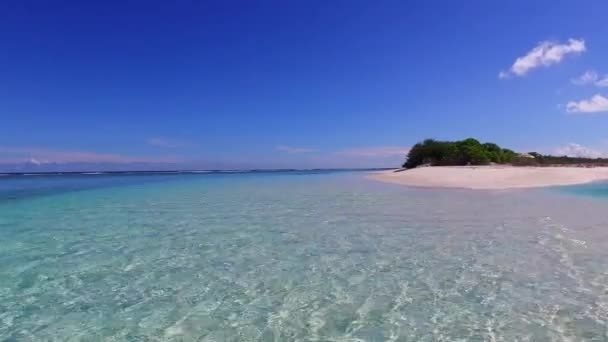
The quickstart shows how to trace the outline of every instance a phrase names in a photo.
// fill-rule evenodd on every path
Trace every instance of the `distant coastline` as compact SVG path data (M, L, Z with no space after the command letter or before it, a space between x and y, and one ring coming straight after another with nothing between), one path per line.
M4 172L0 171L0 176L71 176L76 176L80 175L85 176L114 175L162 175L191 174L215 174L242 173L271 173L275 172L279 173L292 172L338 172L359 171L363 172L391 170L394 168L346 168L342 169L336 168L315 168L313 169L246 169L224 170L143 170L121 171L55 171L33 172L13 172L15 171Z

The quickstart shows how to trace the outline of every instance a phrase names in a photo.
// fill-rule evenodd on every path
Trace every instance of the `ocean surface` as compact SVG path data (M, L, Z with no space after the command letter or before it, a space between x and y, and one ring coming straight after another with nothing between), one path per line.
M600 184L555 189L516 191L479 191L416 189L369 181L362 172L312 172L110 175L0 176L0 341L607 341L608 333L608 185Z

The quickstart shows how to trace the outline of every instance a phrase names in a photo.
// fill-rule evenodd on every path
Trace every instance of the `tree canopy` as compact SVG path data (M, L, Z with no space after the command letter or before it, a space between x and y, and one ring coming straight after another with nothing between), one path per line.
M485 165L491 163L509 163L518 155L509 149L504 149L493 143L481 143L472 137L461 141L440 141L432 139L427 139L413 146L408 153L406 162L403 165L404 168L412 168L426 164L434 166L467 165Z
M520 155L509 149L502 148L494 143L481 143L472 137L461 141L440 141L432 139L427 139L414 145L410 150L403 167L408 169L423 165L438 166L481 165L486 165L491 163L500 164L510 164L520 166L545 166L568 165L593 166L608 166L608 159L604 158L594 158L559 156L545 155L534 152L530 152L526 155Z

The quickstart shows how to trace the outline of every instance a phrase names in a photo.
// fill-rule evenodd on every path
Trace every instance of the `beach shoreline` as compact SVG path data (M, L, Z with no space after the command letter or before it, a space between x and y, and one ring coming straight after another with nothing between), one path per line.
M367 178L382 182L415 187L444 188L454 188L480 190L496 190L519 189L585 184L604 180L608 180L608 167L595 167L591 168L567 166L545 167L526 167L497 165L495 166L458 166L424 167L401 171L393 170L370 173Z

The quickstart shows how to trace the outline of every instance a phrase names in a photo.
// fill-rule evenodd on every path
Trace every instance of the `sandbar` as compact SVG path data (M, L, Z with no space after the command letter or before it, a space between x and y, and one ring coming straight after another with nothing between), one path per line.
M371 173L368 178L379 181L409 186L425 187L460 188L467 189L492 190L560 186L573 185L608 180L608 167L531 167L509 166L447 166L445 167L422 167L396 172L396 170L383 171Z

